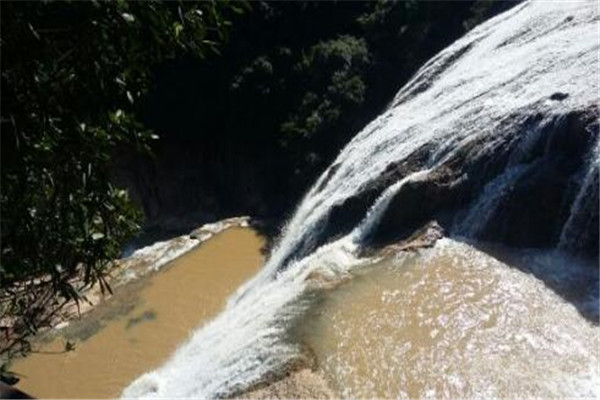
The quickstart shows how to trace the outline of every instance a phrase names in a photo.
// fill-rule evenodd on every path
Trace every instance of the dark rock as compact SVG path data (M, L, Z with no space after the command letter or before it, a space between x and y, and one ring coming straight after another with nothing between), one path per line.
M488 241L497 241L511 246L534 247L550 247L555 241L564 221L557 217L562 207L569 176L564 170L562 165L558 160L542 159L537 162L506 194L479 238Z
M429 179L420 181L407 182L402 189L391 201L379 224L370 237L371 244L377 246L408 237L417 229L428 221L439 215L438 211L454 209L459 202L464 192L465 185L468 183L464 176L458 176L450 169L443 168L430 174Z
M589 159L594 144L598 139L597 110L588 110L584 112L571 113L559 119L544 132L545 145L543 154L531 163L531 167L505 196L481 235L481 239L495 241L514 246L535 247L552 247L556 246L582 184L582 176L587 172ZM575 253L598 258L598 242L593 239L598 237L598 224L587 224L582 220L577 223L578 229L572 233L587 239L576 249L570 249ZM597 220L598 201L592 206L588 201L586 214L589 221ZM585 197L591 199L598 199L598 185L590 185L589 192Z
M569 96L567 93L557 92L550 96L550 99L556 101L561 101L565 99Z
M397 163L391 163L377 179L371 182L356 196L350 198L341 204L334 206L331 211L327 219L326 224L323 230L322 241L329 241L349 232L353 228L363 219L372 205L387 187L411 173L415 172L424 167L431 153L432 146L428 145L420 148L401 162Z
M444 229L440 225L437 221L431 221L414 232L411 236L404 240L398 241L400 242L385 247L382 252L377 252L380 254L391 254L403 251L412 252L425 248L432 248L438 240L444 237L445 233ZM369 255L374 249L368 248L364 251L364 255Z
M10 386L1 381L0 382L0 398L5 399L33 399L33 397L18 389Z

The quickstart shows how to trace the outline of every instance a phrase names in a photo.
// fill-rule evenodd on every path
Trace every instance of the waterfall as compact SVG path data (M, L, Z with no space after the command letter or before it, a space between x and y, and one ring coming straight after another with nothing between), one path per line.
M558 250L567 250L572 248L576 248L577 244L576 242L579 237L578 232L583 219L585 219L589 212L589 208L598 208L598 196L592 196L594 190L598 190L599 181L600 149L600 140L591 151L588 159L584 166L584 177L580 184L578 193L573 203L567 220L561 232L558 244Z
M367 214L359 225L351 232L350 237L355 244L361 244L369 234L380 221L391 200L393 199L394 195L400 191L407 182L413 182L426 177L430 170L425 169L412 174L406 177L389 187L384 192L375 202L369 210Z
M527 166L520 164L513 167L509 168L486 185L480 196L468 210L467 215L461 218L454 228L454 234L458 236L471 237L476 237L485 227L487 223L496 210L499 203L514 184L527 170Z
M476 233L489 218L481 213L491 211L512 184L526 174L533 152L543 153L538 138L526 126L531 116L542 115L544 120L553 120L574 111L594 109L598 101L598 10L596 1L553 2L527 1L477 27L426 63L397 95L386 110L354 137L304 197L286 226L267 263L258 275L240 288L221 315L195 332L162 367L139 378L124 391L124 397L224 397L252 387L267 375L280 371L301 356L299 346L288 335L289 328L310 304L311 274L318 272L325 276L341 275L359 262L356 250L380 223L392 201L406 186L438 174L457 158L474 165L472 170L455 171L474 183L465 190L475 192L461 233ZM382 174L426 149L427 164L415 173L397 177L387 188L380 188L379 196L357 226L336 239L324 239L333 210L377 184ZM585 195L581 194L575 201L563 234L568 237L575 228L574 221ZM598 160L596 156L589 164L589 177L581 186L584 194L589 182L597 182ZM498 159L494 168L479 168L476 160ZM568 96L554 96L558 91Z

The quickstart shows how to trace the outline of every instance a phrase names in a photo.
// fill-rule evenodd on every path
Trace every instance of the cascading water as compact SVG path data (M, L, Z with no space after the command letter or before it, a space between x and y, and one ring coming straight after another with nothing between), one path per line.
M301 348L289 335L291 326L310 307L310 295L315 271L324 277L344 274L359 262L357 250L381 222L386 222L385 210L408 188L452 171L457 186L473 194L457 198L470 201L471 206L463 209L468 221L477 221L476 228L454 227L462 234L476 233L485 229L492 216L483 214L496 210L505 194L540 164L553 147L545 130L559 119L572 112L597 112L598 92L598 12L596 2L539 2L523 2L511 10L477 27L428 62L397 95L388 109L360 132L342 151L334 163L318 180L299 205L263 270L239 290L219 317L197 330L164 366L139 378L124 391L125 397L224 397L250 388L269 374L276 374L302 357ZM339 232L337 240L326 232L336 223L332 211L374 187L376 195L350 230ZM597 191L598 158L595 152L587 167L581 190ZM419 155L420 164L410 165L382 188L381 176ZM563 217L563 237L577 230L573 217ZM580 195L567 199L573 215L578 214L583 202ZM597 140L597 131L588 131L587 142Z
M569 216L562 229L557 248L567 250L576 247L581 225L587 222L585 220L590 212L589 208L598 208L598 199L597 190L598 192L599 178L600 140L591 151L588 159L583 168L584 177L579 186L579 190L570 211ZM596 191L596 195L594 197L594 191Z
M522 164L514 167L508 168L496 178L486 185L480 196L469 209L467 215L455 225L453 233L460 236L473 237L477 235L485 226L489 219L494 213L499 203L506 194L506 192L527 170L527 166Z

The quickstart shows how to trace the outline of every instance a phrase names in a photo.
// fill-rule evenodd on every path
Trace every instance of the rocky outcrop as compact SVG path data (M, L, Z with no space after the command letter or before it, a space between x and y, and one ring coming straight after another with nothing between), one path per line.
M252 391L239 396L240 399L333 399L337 397L324 378L319 374L309 369L304 369L292 373L286 377L263 388Z
M414 251L420 249L433 247L437 241L444 236L444 229L435 221L431 221L412 235L407 239L395 244L394 244L385 249L393 253L401 251Z
M560 116L544 123L534 143L522 143L528 136L522 132L514 132L510 136L525 139L509 141L505 146L497 146L491 154L474 147L461 149L456 155L434 171L427 180L410 183L398 193L390 204L375 235L376 239L382 240L408 231L430 219L438 219L446 229L460 235L470 231L474 238L515 246L549 248L558 246L562 231L572 213L587 214L586 223L580 222L578 231L583 243L577 240L577 247L568 250L589 256L598 256L598 202L598 186L584 182L598 137L598 108L593 108ZM479 225L478 229L456 229L467 216L469 206L478 201L485 201L485 195L489 200L477 219L471 222ZM520 168L523 172L496 193L488 185L506 173L510 168ZM576 210L574 203L580 190L586 190L586 209ZM533 115L519 129L527 130L532 120L541 118ZM509 163L517 156L522 157L519 163ZM597 182L597 169L591 178ZM526 145L531 148L520 156ZM479 211L471 209L472 214Z
M598 170L592 171L586 182L586 175L595 156L594 147L599 138L598 109L594 107L549 118L539 115L509 116L511 129L503 130L500 124L495 143L476 141L463 146L433 168L426 178L407 182L391 201L370 239L373 245L383 245L409 236L428 221L436 219L445 230L457 235L520 247L550 248L559 246L561 235L569 220L578 226L576 234L579 239L566 246L566 250L585 256L598 257ZM379 178L372 181L361 191L333 209L328 218L326 236L334 236L357 224L383 190L423 166L431 154L429 147L424 146L400 163L390 165ZM472 226L465 226L464 219L469 218L469 212ZM581 203L577 211L575 203L579 195ZM476 210L477 202L481 203L481 210ZM514 127L514 119L522 121Z
M452 236L505 244L518 247L554 248L589 257L598 258L598 161L598 131L597 80L592 78L598 68L597 50L592 44L599 12L589 3L542 3L533 1L524 3L476 28L425 64L398 93L387 109L354 137L306 196L289 223L273 258L278 266L274 271L281 271L294 259L301 259L320 247L352 232L352 240L358 245L382 246L406 238L428 221L435 220Z

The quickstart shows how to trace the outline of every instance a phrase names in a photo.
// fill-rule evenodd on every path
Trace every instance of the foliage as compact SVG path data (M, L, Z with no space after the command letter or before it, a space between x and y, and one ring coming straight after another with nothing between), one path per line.
M127 192L111 185L111 159L115 150L122 146L129 146L139 151L146 151L157 136L139 120L139 110L151 87L154 69L167 60L185 56L200 59L218 51L217 45L225 40L230 23L227 14L243 12L243 3L215 2L121 2L2 2L2 94L1 244L0 285L2 292L0 317L12 316L10 329L18 341L1 344L0 352L27 351L26 337L52 318L56 308L70 300L79 301L81 287L99 282L103 290L110 289L105 279L109 261L119 256L124 243L138 230L141 214L129 199Z
M288 2L251 2L253 11L235 20L229 43L222 48L222 56L204 64L182 61L168 65L158 73L157 87L152 91L145 113L148 124L162 133L157 145L157 158L150 163L162 180L158 190L168 187L169 192L157 197L162 203L149 201L148 214L174 214L200 210L220 217L248 214L279 221L289 214L306 189L330 163L344 144L385 108L398 90L424 62L464 33L468 27L501 10L485 1L468 0L459 2L434 1ZM179 195L171 201L164 201L174 189ZM511 3L493 1L507 8ZM130 163L133 169L144 163Z
M488 16L478 2L375 1L349 4L268 4L265 9L258 8L254 13L265 13L263 24L279 34L247 64L241 66L232 78L232 103L237 105L236 110L252 109L247 115L254 119L262 119L259 129L266 130L277 144L276 152L283 155L286 171L285 178L300 194L329 163L342 145L380 111L400 87L422 63L466 31L463 21L481 20ZM307 20L310 31L305 31L289 16L297 13ZM240 126L247 127L254 125L242 113L235 116L241 120ZM303 32L296 38L290 38L288 31ZM234 36L231 46L237 46ZM236 50L233 54L244 54Z
M329 127L350 107L362 104L364 100L366 87L361 73L369 63L369 53L365 41L349 35L345 35L331 40L320 42L309 48L307 52L303 54L300 61L294 66L294 70L300 77L304 84L305 92L300 101L299 107L293 111L286 121L281 126L281 131L289 140L295 137L308 138Z

